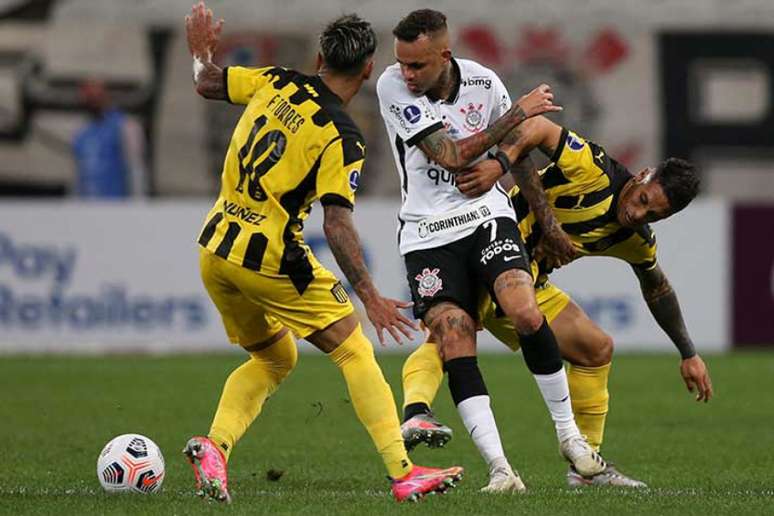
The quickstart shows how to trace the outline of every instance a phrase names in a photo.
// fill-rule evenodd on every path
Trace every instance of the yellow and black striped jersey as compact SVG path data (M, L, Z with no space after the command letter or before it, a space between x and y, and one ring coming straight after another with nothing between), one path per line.
M622 187L633 176L626 168L608 156L603 148L590 141L583 139L573 132L563 129L551 164L540 172L547 200L561 226L578 248L578 256L607 256L621 259L636 267L651 268L656 265L656 243L654 234L648 224L635 229L623 227L617 220L615 207ZM542 231L524 196L514 187L510 193L519 223L519 228L529 252L533 252L541 237ZM537 285L544 284L550 271L544 262L537 263L533 260L532 269Z
M223 166L220 195L207 216L198 241L200 245L219 256L246 268L269 274L288 275L301 294L313 279L313 269L319 265L302 238L303 223L311 210L312 203L319 198L322 204L338 204L352 208L366 152L364 139L359 129L344 111L341 100L316 76L308 76L292 70L276 67L257 68L227 67L223 71L228 101L246 106L233 132Z

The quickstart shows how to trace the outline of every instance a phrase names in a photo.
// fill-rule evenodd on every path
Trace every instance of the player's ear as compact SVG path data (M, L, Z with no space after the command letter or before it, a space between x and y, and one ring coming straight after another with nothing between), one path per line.
M315 63L315 68L316 72L320 71L322 67L324 62L322 54L319 52L317 52Z
M649 177L651 173L652 169L648 168L647 168L640 170L635 176L635 180L636 182L641 184L646 182Z
M366 64L363 70L362 76L363 80L369 80L373 71L374 62L372 58L366 63Z
M442 50L441 55L445 62L447 62L451 59L452 55L452 52L450 48L447 47Z

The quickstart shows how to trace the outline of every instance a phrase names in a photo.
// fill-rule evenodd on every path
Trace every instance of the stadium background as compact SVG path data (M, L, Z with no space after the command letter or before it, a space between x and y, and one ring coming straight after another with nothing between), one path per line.
M191 472L177 452L190 435L206 431L225 378L244 358L230 347L198 277L195 237L215 194L223 152L240 109L199 99L193 92L181 21L193 0L0 0L0 443L0 514L188 514L221 510L193 500ZM694 159L704 167L704 192L686 211L655 225L661 264L677 291L691 335L712 372L717 396L707 405L694 403L678 378L678 355L649 315L629 268L609 259L582 260L554 276L615 339L617 351L610 380L611 408L603 453L627 472L650 483L649 491L566 490L552 427L533 381L519 358L485 353L480 360L508 454L525 479L530 493L518 498L480 495L486 470L443 388L433 409L459 436L444 451L417 450L412 457L424 465L463 464L467 478L454 494L422 503L422 514L511 514L517 510L539 514L762 514L771 512L774 393L774 44L774 5L768 0L659 0L446 1L427 2L449 14L457 55L476 59L497 69L515 97L542 81L551 83L565 108L561 120L635 170L673 154ZM389 497L381 466L356 419L341 378L321 353L308 353L239 445L229 466L234 513L405 514ZM397 19L419 5L409 0L211 0L210 6L227 20L219 60L229 64L281 63L311 72L316 35L324 21L353 10L372 21L381 36L377 70L391 62L391 29ZM149 144L150 197L141 200L84 202L70 194L75 172L69 141L88 117L77 96L78 83L92 76L107 80L113 99L143 125ZM370 155L355 214L377 285L390 295L405 298L403 266L394 247L398 180L376 108L373 80L351 106L368 140ZM108 439L125 432L145 433L159 443L168 461L163 493L153 497L103 497L93 471L96 455ZM407 347L389 346L379 360L400 404L400 369ZM315 208L306 236L322 260L333 267ZM280 482L266 480L269 470L286 471ZM503 349L482 334L487 351Z
M181 19L189 0L128 1L0 1L0 194L0 352L143 351L162 352L184 349L225 349L219 320L198 280L194 237L216 191L222 158L240 107L203 101L193 93ZM609 153L636 171L670 154L694 159L704 168L702 196L688 210L655 226L660 246L660 259L678 294L699 351L723 351L735 345L774 344L774 90L774 10L768 2L662 1L645 10L636 2L585 1L521 2L513 16L501 16L511 2L485 0L475 3L444 1L431 4L449 14L456 55L475 59L497 69L515 98L543 80L551 84L565 110L558 120L606 147ZM280 63L311 72L320 21L353 9L372 21L381 36L376 70L391 63L391 28L399 16L415 7L414 2L278 2L228 1L211 5L227 22L217 60L224 64L254 65ZM82 80L96 77L107 81L113 100L141 123L148 140L150 198L116 203L78 201L69 195L75 171L69 143L87 116L76 91ZM403 266L393 245L399 185L375 99L375 81L370 81L351 108L369 143L369 158L361 185L357 214L367 256L379 286L390 296L406 297ZM671 345L648 314L632 275L624 264L587 259L554 276L615 339L619 350L669 350ZM319 227L319 210L315 210L306 237L326 264L335 267ZM483 335L486 349L501 349Z

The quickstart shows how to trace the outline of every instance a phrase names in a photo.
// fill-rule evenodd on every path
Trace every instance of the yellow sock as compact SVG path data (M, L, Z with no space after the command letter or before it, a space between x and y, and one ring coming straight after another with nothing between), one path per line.
M399 478L409 473L412 467L403 443L393 395L374 357L373 346L363 333L359 323L352 334L329 355L339 368L344 376L352 403L359 420L365 426L384 462L389 475L393 478Z
M595 450L599 451L603 440L605 421L608 410L609 393L607 387L611 363L600 367L584 367L568 364L567 375L573 410L577 424L582 434L586 436L589 443Z
M226 381L208 437L214 441L224 453L227 460L234 446L260 412L265 401L277 388L282 381L293 369L297 360L297 350L295 342L289 331L285 336L267 348L260 351L250 353L250 358L231 373Z
M415 403L422 403L431 406L443 379L443 364L437 347L434 343L428 342L419 346L405 361L402 372L402 381L404 393L404 408L408 405Z

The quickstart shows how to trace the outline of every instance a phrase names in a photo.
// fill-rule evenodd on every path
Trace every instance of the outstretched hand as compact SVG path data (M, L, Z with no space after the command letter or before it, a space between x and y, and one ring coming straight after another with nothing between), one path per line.
M527 118L543 114L549 112L557 112L564 109L560 106L552 104L554 96L549 85L542 84L519 99L517 103L524 113Z
M707 368L701 357L697 354L690 358L682 360L680 368L681 375L689 391L693 393L696 389L696 401L701 401L708 402L713 394L713 389L711 379Z
M384 335L384 330L387 330L396 342L402 345L403 341L400 336L399 332L403 334L408 340L412 340L412 335L411 330L418 331L417 325L402 314L400 310L412 307L413 303L377 296L368 303L364 303L367 315L376 330L379 341L382 346L386 345Z
M199 58L204 61L209 61L214 53L217 47L224 20L220 19L217 23L213 24L213 14L211 10L206 7L202 0L191 8L191 14L185 17L185 24L187 41L189 50L193 56Z
M546 265L549 269L557 269L575 259L577 255L577 249L568 234L558 226L553 230L543 235L535 249L533 258L539 262L545 259Z

